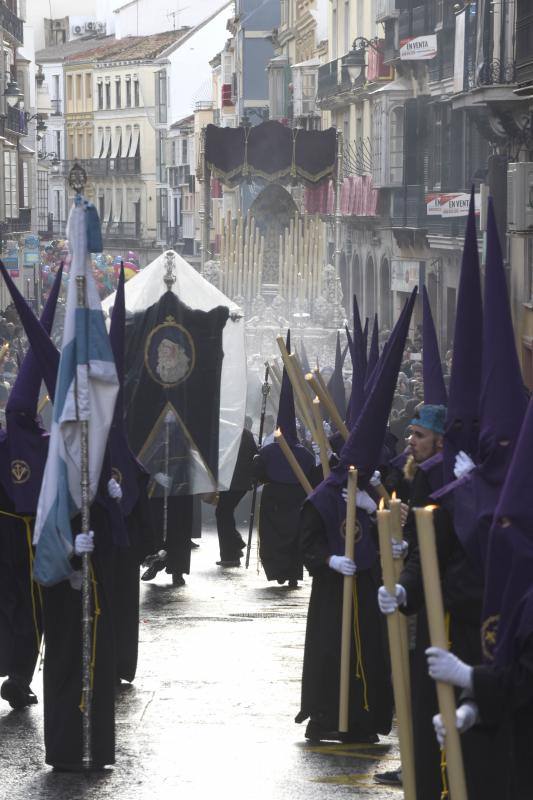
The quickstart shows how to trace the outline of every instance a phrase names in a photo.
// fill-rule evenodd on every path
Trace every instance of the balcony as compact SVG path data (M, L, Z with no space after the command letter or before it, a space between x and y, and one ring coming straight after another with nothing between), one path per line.
M165 236L161 237L166 241L166 244L170 247L178 246L179 244L183 244L183 231L182 226L167 226L166 229Z
M55 98L50 100L51 105L52 109L52 116L61 116L63 113L62 103L61 99Z
M66 220L62 220L54 217L53 213L49 212L46 219L42 218L39 221L39 230L38 232L41 237L50 239L63 238L66 236L66 227L67 223Z
M7 33L15 40L18 45L23 45L24 41L23 36L23 21L13 13L5 3L0 0L0 28L2 28L4 34Z
M10 233L31 232L31 208L20 208L18 218L10 218L1 223L0 224L0 235L3 237L9 236Z
M411 37L427 35L430 31L429 14L429 9L424 5L420 5L408 10L404 10L400 12L399 19L399 35L400 43L405 39Z
M347 67L343 64L344 58L340 58L320 66L318 70L317 105L323 109L332 109L340 105L345 105L350 101L349 97L353 95L352 85Z
M376 4L375 21L377 23L383 22L387 19L399 17L399 12L396 8L396 0L377 0Z
M141 171L140 157L99 158L66 160L62 162L61 170L63 175L67 176L75 163L78 163L86 172L89 177L106 177L110 175L139 175Z
M27 135L27 126L24 111L7 105L7 114L5 120L5 129L9 130L20 135Z
M427 225L427 219L425 199L423 187L419 185L406 185L399 189L392 192L391 211L391 223L393 228L408 228L425 229Z
M140 222L109 222L102 224L102 235L105 240L137 240L141 238L141 226Z

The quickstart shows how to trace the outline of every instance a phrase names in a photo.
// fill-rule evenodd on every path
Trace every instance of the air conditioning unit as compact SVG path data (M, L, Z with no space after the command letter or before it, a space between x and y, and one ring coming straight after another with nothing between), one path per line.
M83 27L80 25L73 25L71 28L71 32L73 36L78 36L83 34Z
M96 28L99 33L105 33L106 29L106 23L102 22L97 22L96 24Z
M84 28L86 32L95 32L96 30L96 23L94 22L89 22L85 23Z
M509 164L507 176L508 199L507 204L507 210L508 230L512 232L529 231L533 229L533 162L519 162Z

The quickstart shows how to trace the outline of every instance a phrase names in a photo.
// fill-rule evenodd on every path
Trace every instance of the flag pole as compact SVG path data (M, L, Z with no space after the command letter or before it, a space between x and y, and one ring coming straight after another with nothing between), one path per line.
M92 645L92 624L93 620L91 596L91 555L85 552L82 556L82 719L82 765L85 770L90 770L92 766L92 742L91 719L92 696L91 675ZM81 532L88 533L90 529L90 484L89 463L88 420L80 420L80 448ZM81 204L83 191L87 181L87 176L81 165L76 162L70 171L68 181L75 192L75 205ZM76 275L77 308L87 308L86 291L86 275ZM78 396L75 402L78 406Z
M265 370L264 381L262 387L262 397L258 443L259 447L261 447L263 435L267 401L270 390L270 385L268 381L270 368L268 362L265 362ZM257 499L258 483L256 479L254 482L249 522L249 526L246 552L245 567L249 568L251 548L255 515L255 511Z
M92 631L91 577L90 572L91 562L89 553L83 553L82 558L82 710L83 715L82 726L82 762L84 769L90 770L92 765L91 726L91 713L92 699L91 676ZM88 425L88 420L80 420L81 436L81 532L88 533L90 529L89 495L90 491L89 466ZM86 276L76 276L77 290L77 308L86 308Z

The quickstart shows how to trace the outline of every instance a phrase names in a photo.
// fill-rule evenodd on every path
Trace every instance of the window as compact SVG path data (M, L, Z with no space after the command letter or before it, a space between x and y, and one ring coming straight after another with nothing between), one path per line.
M131 107L132 104L131 99L131 79L128 75L125 80L125 85L126 103L126 107Z
M337 36L338 32L337 9L337 0L333 0L332 9L332 32L331 55L333 60L337 58L338 56Z
M316 91L316 73L303 73L302 78L302 114L309 114L313 113L315 109Z
M4 150L4 193L5 217L11 219L18 217L17 186L17 162L16 151L12 150Z
M187 137L184 137L181 141L181 164L185 165L186 164L188 163L188 141Z
M78 133L77 140L77 150L74 157L78 158L83 159L85 154L84 153L84 133Z
M58 158L61 159L62 155L61 140L61 133L58 129L55 132L55 151Z
M72 103L73 95L73 77L72 75L68 75L66 80L67 96L67 103L70 104Z
M115 103L117 110L119 107L120 109L122 104L121 99L121 79L116 77L115 82Z
M22 161L22 207L27 209L30 205L29 188L29 165L27 161Z
M372 175L374 186L382 186L384 182L383 178L384 172L382 158L382 107L380 103L374 103L372 110L372 139L373 155L372 166L373 164Z
M155 73L155 89L157 122L163 123L167 121L167 76L165 70L161 70Z
M156 180L162 183L165 179L165 131L157 131L157 138L156 161Z
M103 83L101 79L100 79L97 84L97 99L98 109L102 110L104 106L103 99Z
M82 87L82 74L77 74L76 77L76 104L77 108L81 108L83 98Z
M85 90L86 100L88 101L92 101L92 78L91 74L86 74L85 77Z
M391 185L401 185L403 180L403 152L404 130L404 115L403 108L394 108L390 115L390 148L389 146L390 159L389 180Z
M347 54L350 49L350 25L349 14L350 4L349 0L344 0L344 17L343 21L344 31L344 38L343 53ZM364 5L360 2L358 2L358 7ZM360 31L358 27L357 35L360 35Z
M168 189L156 189L156 196L157 230L158 239L166 239L166 229L168 225Z
M135 107L139 107L140 103L140 96L139 83L138 79L135 79L133 83L134 83L134 103Z
M105 108L110 110L111 106L111 85L109 80L107 80L105 84Z

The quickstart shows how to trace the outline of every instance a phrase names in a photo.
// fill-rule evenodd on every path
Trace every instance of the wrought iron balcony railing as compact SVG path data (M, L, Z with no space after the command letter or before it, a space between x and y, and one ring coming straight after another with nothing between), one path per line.
M23 31L23 21L13 13L5 3L0 0L0 28L12 36L21 46L24 42Z

